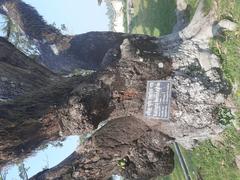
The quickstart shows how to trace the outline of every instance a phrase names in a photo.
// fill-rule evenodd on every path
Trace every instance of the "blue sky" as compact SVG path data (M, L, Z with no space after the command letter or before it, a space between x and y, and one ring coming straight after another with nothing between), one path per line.
M55 166L68 156L75 150L79 143L79 137L77 136L69 136L63 143L63 147L55 147L51 145L49 145L46 149L39 151L35 153L31 156L24 160L25 167L30 169L27 172L29 177L33 176L34 175L38 172L44 170L42 169L48 165L49 165L49 168ZM10 166L9 172L8 172L7 176L7 180L21 180L18 176L18 170L17 166Z
M64 23L68 28L71 34L78 34L90 31L104 31L108 30L108 24L109 20L105 14L106 10L105 4L98 6L97 0L25 0L23 1L35 7L42 16L46 19L48 23L52 24L54 22L59 26Z
M44 17L47 22L51 24L55 22L58 28L61 24L65 24L70 34L79 34L84 33L90 31L107 31L109 21L106 15L106 8L104 4L98 7L97 0L22 0L31 5L37 9L40 14ZM30 177L35 174L39 171L41 171L48 161L50 167L54 166L60 162L73 152L76 148L79 143L79 137L75 136L69 137L63 144L65 145L61 148L57 148L50 145L47 149L40 151L36 153L31 157L27 158L24 162L26 167L31 167L28 171L29 178ZM7 176L7 180L19 180L17 166L14 166L10 168Z

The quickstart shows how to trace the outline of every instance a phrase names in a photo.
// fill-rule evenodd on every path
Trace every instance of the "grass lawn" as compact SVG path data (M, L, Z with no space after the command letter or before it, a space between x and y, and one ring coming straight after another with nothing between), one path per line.
M172 31L172 29L176 22L176 16L175 14L176 4L175 0L133 0L134 12L134 14L131 21L130 29L131 33L142 34L147 34L153 36L157 36L168 34Z
M189 22L190 21L194 15L195 12L198 4L198 0L186 0L187 5L188 3L187 10L188 10L187 12L188 14L187 13L188 17Z
M194 163L197 167L199 172L204 180L240 180L240 171L236 167L235 160L235 156L240 154L240 133L236 131L232 123L225 131L222 135L222 139L220 145L215 145L210 141L203 142L199 147L195 148L192 154L192 159ZM236 120L235 124L239 125L240 113L240 46L240 28L235 32L226 32L220 36L215 38L211 40L210 46L212 50L216 55L220 57L225 77L231 82L235 90L232 96L235 100L237 105ZM219 19L227 18L239 24L240 26L240 0L217 0L219 7L218 13Z
M194 161L193 163L192 155L191 151L188 151L184 149L184 148L179 145L181 150L182 154L184 157L186 161L186 163L188 167L189 172L192 180L198 180L198 174L197 167L195 163ZM178 180L177 178L176 180Z
M206 15L208 14L211 9L213 5L214 0L204 0L204 4L203 9Z
M234 127L230 127L232 128L229 128L224 132L222 136L223 140L218 144L213 143L209 140L204 142L198 147L194 149L191 153L191 158L197 169L198 174L205 180L240 180L240 172L237 168L235 162L235 155L240 153L240 140L239 133L237 133Z

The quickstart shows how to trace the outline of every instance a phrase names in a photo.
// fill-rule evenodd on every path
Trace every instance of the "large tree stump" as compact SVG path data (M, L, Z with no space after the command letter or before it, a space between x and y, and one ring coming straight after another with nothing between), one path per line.
M208 41L212 34L215 23L215 18L214 8L206 17L202 11L203 4L201 0L192 22L183 30L158 38L141 35L134 35L109 32L94 32L73 36L64 36L56 29L48 25L38 14L36 10L19 0L0 1L4 8L5 12L25 33L28 37L35 40L41 52L41 59L39 60L45 67L32 60L17 50L4 39L0 39L0 141L0 167L19 160L29 155L42 144L69 135L79 135L96 132L80 147L70 156L56 167L37 174L33 179L107 179L112 173L121 174L130 179L148 179L156 176L169 174L173 168L173 153L169 146L174 140L187 148L195 146L198 141L218 135L223 129L219 124L214 113L215 109L226 101L232 89L223 77L218 58L209 52ZM167 80L172 80L173 87L170 122L148 119L143 116L143 110L147 80ZM89 76L82 76L64 77L52 72L70 72L75 68L82 68L98 70ZM98 124L104 121L106 125L97 130ZM118 165L120 161L124 161L124 166Z

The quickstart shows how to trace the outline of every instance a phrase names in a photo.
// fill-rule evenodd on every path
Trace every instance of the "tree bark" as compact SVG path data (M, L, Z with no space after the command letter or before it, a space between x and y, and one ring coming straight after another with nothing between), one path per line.
M98 131L81 147L61 163L52 169L42 172L31 178L32 179L80 179L84 180L99 179L108 179L114 173L119 173L129 179L148 179L155 176L169 174L173 169L173 152L166 144L171 138L157 131L152 131L145 123L140 120L130 116L114 119L104 126ZM118 166L121 160L125 161L125 166Z
M106 69L93 74L87 77L83 77L79 76L70 78L63 78L51 73L46 69L29 59L17 50L19 57L23 56L26 60L21 72L27 67L33 67L35 65L47 73L39 75L39 79L46 76L47 87L46 83L40 84L37 88L30 91L26 88L17 86L13 89L7 89L13 94L19 91L19 87L24 92L18 97L14 97L10 100L5 97L7 101L0 103L0 112L2 135L1 150L2 154L1 165L5 164L8 160L17 161L19 157L26 156L34 149L46 140L55 140L60 137L59 133L65 136L69 135L89 133L96 129L101 121L115 119L119 117L138 115L142 116L146 80L150 78L158 79L167 77L170 73L171 69L171 60L165 57L159 60L159 55L147 55L148 58L152 57L153 63L145 62L142 68L143 62L135 61L136 55L136 48L130 45L128 39L122 45L122 60L113 64ZM21 65L11 63L18 60L9 58L6 64L12 64L11 69L21 69ZM166 68L162 70L155 65L159 61L163 62ZM8 83L13 81L15 77L9 74L7 80L2 83ZM31 76L38 70L34 69L28 71ZM9 70L7 67L2 69L4 76ZM14 49L14 47L4 40L7 45ZM35 137L29 135L35 132ZM3 60L9 57L8 53ZM10 143L5 143L7 139ZM27 65L28 61L31 65ZM4 135L9 133L9 136Z
M171 65L171 61L166 58L161 59L167 68L160 70L152 63L144 63L144 71L139 70L143 64L136 61L134 61L136 48L131 47L128 40L122 46L122 61L118 62L106 69L87 77L61 78L36 63L18 51L9 43L2 39L4 46L0 46L2 53L1 62L5 62L6 66L1 66L2 75L7 75L8 70L16 71L16 74L8 74L7 79L1 82L7 84L19 76L24 78L17 83L24 82L27 86L11 88L7 89L8 92L13 94L21 89L23 92L20 97L5 95L5 102L0 103L1 134L0 147L1 156L0 165L2 166L10 162L16 162L29 155L44 142L59 139L61 134L65 136L75 134L82 134L93 131L101 121L108 119L109 123L103 128L96 132L92 138L86 142L86 144L58 166L42 173L33 178L38 179L65 179L63 178L78 179L81 177L84 179L105 179L111 176L111 173L121 173L127 177L132 178L147 178L159 175L165 175L171 172L173 168L173 153L167 143L173 139L156 130L152 131L143 121L133 117L143 111L145 85L147 78L164 78L170 74ZM23 77L25 71L28 71L29 76L33 76L41 70L41 74L37 74L34 80L43 79L45 83L40 83L36 87L33 81L25 82L29 77ZM118 167L118 161L127 157L126 168ZM14 59L5 50L15 51L16 55ZM28 86L32 86L37 89L28 90ZM159 56L154 55L152 60L159 58ZM144 168L146 164L150 165L148 169ZM154 146L157 137L159 142ZM144 82L139 84L140 80Z
M71 36L69 35L64 35L57 29L51 25L47 24L34 8L20 0L2 0L0 2L6 15L10 18L13 23L17 25L24 34L30 39L34 40L40 52L41 58L38 59L38 62L56 73L67 74L78 68L94 70L99 70L105 67L109 64L120 59L120 51L119 47L125 38L129 38L134 37L134 35L112 32L91 32L83 34ZM136 35L135 37L142 37L142 41L138 40L140 50L145 44L145 48L150 49L153 47L153 42L149 47L149 42L144 42L151 37L146 37L143 35ZM157 40L153 36L151 40Z
M214 111L217 107L226 101L231 89L222 74L217 57L211 54L207 45L211 30L214 24L213 11L207 16L201 13L202 1L192 22L183 30L160 38L156 38L143 35L133 35L109 32L94 32L73 36L63 36L55 29L46 24L34 9L19 0L11 0L9 1L0 1L8 11L6 12L15 23L32 39L36 39L42 54L41 62L51 70L57 72L70 72L75 68L82 68L93 69L98 71L86 77L81 76L63 77L54 73L25 56L4 39L0 39L0 84L0 168L10 162L15 162L29 155L38 147L45 142L58 139L62 136L79 135L96 131L91 137L70 156L57 166L36 175L31 179L107 179L112 173L121 174L130 179L148 179L156 176L169 174L173 168L173 153L168 145L174 140L189 148L195 146L197 141L215 136L223 130L217 121ZM143 110L147 80L167 80L172 80L173 87L170 122L150 119L143 116ZM106 125L96 130L99 124L105 120ZM28 18L30 13L34 16L34 21ZM206 33L207 38L202 35Z

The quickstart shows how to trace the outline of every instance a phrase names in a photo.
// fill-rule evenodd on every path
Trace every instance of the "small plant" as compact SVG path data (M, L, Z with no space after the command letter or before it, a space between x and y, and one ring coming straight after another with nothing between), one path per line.
M233 119L234 121L234 116L229 108L223 106L219 106L221 107L218 107L216 111L217 115L217 120L218 118L219 123L225 126L231 123L232 121Z
M117 163L119 167L123 170L125 170L127 165L127 159L125 158L122 159L117 161L119 162Z

